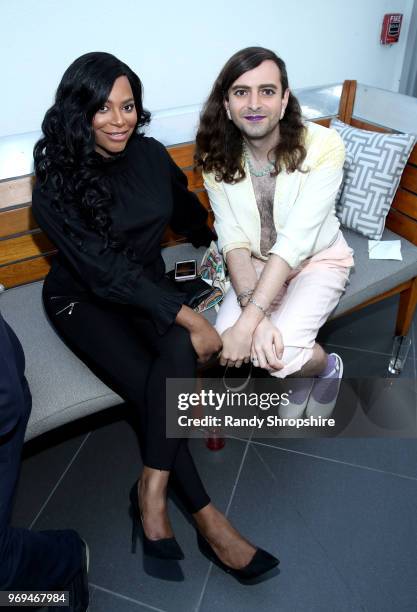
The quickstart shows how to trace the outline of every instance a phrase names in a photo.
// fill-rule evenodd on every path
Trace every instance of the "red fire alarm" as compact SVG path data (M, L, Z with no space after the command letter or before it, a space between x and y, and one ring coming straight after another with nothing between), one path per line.
M383 21L381 34L381 38L380 40L381 44L390 44L397 43L399 39L402 21L403 15L401 14L385 14Z

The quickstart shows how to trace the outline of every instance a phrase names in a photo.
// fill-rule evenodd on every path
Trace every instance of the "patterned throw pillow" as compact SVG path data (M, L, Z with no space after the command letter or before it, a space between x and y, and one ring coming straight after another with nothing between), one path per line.
M401 176L416 139L416 135L401 133L383 133L364 130L352 127L336 119L332 119L330 126L338 131L344 142L346 150L346 160L344 168L344 180L336 202L336 213L343 225L367 237L377 240L381 238L385 224L385 220L399 184Z

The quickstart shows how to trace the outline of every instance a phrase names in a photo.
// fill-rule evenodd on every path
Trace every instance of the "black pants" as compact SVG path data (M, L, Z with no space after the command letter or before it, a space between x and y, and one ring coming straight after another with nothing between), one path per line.
M36 532L10 526L10 521L13 499L19 472L21 454L27 422L31 411L31 397L24 373L24 357L21 345L13 331L2 318L0 313L0 590L64 590L82 568L83 544L77 533L71 530Z
M196 356L187 329L174 324L163 336L158 335L151 320L137 314L136 310L129 306L113 304L87 296L76 298L54 296L48 289L46 280L43 297L46 311L55 328L71 349L111 388L136 409L139 419L139 433L142 458L144 465L157 469L170 471L170 482L190 513L195 513L210 502L197 471L186 440L166 438L166 378L193 378L196 374ZM73 301L73 307L65 308Z

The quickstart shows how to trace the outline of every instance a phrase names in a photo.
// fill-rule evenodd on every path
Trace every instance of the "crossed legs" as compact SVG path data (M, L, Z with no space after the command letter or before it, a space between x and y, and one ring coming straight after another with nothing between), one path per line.
M323 371L328 356L316 341L318 332L336 306L344 290L349 272L347 268L333 265L326 269L324 261L321 266L317 264L298 272L294 271L271 305L270 321L280 330L283 339L284 351L282 359L285 368L271 373L274 377L283 378L288 376L311 377ZM234 290L230 288L220 308L216 323L216 329L221 334L236 322L241 313ZM257 261L256 269L259 276L263 267L262 262Z
M165 380L169 377L194 378L196 373L196 356L187 331L178 325L173 325L164 336L159 336L150 321L132 314L132 308L104 305L96 301L79 301L69 315L67 310L57 315L62 306L55 308L54 301L44 292L45 309L60 334L74 351L100 378L135 408L138 417L140 445L144 468L139 480L138 491L139 504L147 537L154 540L172 537L172 530L167 514L166 493L168 485L172 485L189 512L193 515L196 525L222 560L234 568L243 567L249 563L256 550L232 527L224 515L217 510L211 503L199 476L186 440L166 438L165 426L166 418Z

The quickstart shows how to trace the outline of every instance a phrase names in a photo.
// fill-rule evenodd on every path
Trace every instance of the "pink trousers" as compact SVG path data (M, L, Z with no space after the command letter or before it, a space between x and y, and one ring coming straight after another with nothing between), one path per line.
M296 268L291 271L287 280L272 302L270 320L279 330L283 338L284 350L282 360L285 366L281 370L272 372L272 376L283 378L298 371L311 359L315 342L318 332L338 303L348 280L350 269L353 265L353 251L347 244L340 230L337 238L330 247L305 260ZM232 286L227 293L219 309L215 326L220 334L235 323L241 314L241 309L237 303L235 291ZM266 262L255 258L251 258L259 279Z

